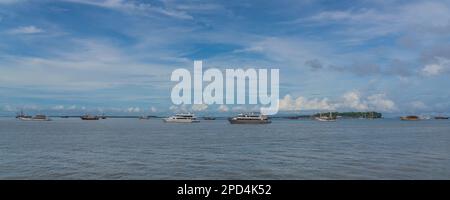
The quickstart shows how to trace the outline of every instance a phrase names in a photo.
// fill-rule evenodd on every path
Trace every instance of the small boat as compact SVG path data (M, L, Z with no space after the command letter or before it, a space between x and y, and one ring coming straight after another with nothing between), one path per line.
M369 119L376 119L374 112L370 112L364 116L366 117L364 118Z
M22 120L28 120L32 119L32 116L27 115L22 112L24 111L22 111L16 115L16 118Z
M141 116L140 115L139 120L147 120L151 118L148 116Z
M171 123L193 123L200 122L200 121L196 119L196 118L193 114L189 113L183 114L184 113L180 113L170 117L166 118L163 119L164 122Z
M449 119L449 117L441 116L437 116L433 118L439 120Z
M25 114L21 111L22 112L15 117L18 119L24 121L51 121L51 119L45 115L40 115L30 116Z
M417 116L403 116L399 118L402 120L407 121L416 121L421 119Z
M323 116L321 112L319 115L319 117L315 117L316 120L320 121L331 122L336 121L336 117L333 116L331 111L329 114L329 116Z
M203 117L203 120L216 120L216 118L214 117Z
M36 115L31 119L34 121L50 121L51 119L45 115Z
M228 119L228 121L232 124L266 124L271 123L271 120L265 115L258 114L252 113L242 113L237 116Z
M30 116L23 116L17 118L23 121L51 121L51 119L45 115L36 115L32 117Z
M98 120L101 118L99 116L89 115L84 115L80 117L82 120Z

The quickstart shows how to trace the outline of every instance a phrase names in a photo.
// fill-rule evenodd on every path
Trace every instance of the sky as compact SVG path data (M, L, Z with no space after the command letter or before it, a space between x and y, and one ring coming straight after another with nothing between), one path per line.
M32 113L78 114L91 113L123 114L156 114L186 111L228 114L234 112L256 110L256 105L194 105L176 106L171 103L170 92L175 83L170 81L172 70L179 68L193 69L193 60L203 60L203 68L280 68L280 112L306 113L316 111L369 111L373 110L392 115L409 114L450 114L450 0L406 1L387 0L379 1L326 1L320 0L240 1L110 0L0 0L0 115L13 115L20 110Z

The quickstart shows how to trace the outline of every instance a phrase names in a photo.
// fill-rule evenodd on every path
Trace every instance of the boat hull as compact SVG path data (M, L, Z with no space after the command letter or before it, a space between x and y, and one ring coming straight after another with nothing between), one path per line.
M87 118L81 117L82 120L98 120L101 118Z
M333 119L328 119L318 118L314 118L318 121L327 122L334 122L337 120Z
M50 121L52 120L48 118L44 119L40 119L28 118L24 118L20 117L17 119L24 121Z
M166 118L162 120L167 123L196 123L200 122L199 120L185 119L174 119Z
M415 116L409 116L405 117L400 117L401 120L406 121L416 121L420 120L420 118Z
M240 120L232 119L228 119L228 121L232 124L267 124L271 123L271 120Z
M214 117L203 117L203 120L216 120L216 118Z

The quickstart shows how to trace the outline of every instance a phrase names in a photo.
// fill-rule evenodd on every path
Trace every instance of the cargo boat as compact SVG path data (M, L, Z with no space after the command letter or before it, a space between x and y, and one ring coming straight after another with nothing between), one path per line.
M403 116L399 118L402 120L407 121L416 121L421 119L417 116Z
M91 115L84 115L80 117L82 120L98 120L102 117Z

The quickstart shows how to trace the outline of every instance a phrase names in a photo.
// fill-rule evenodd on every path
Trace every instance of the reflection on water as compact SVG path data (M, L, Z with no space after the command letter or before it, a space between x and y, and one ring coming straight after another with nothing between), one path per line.
M204 121L194 124L167 124L158 119L145 120L129 119L111 119L96 121L82 121L78 119L58 119L48 122L26 122L3 118L0 122L0 179L450 179L450 120L432 120L413 122L386 119L380 120L341 120L337 122L321 122L305 120L274 120L272 124L260 125L230 125L226 120Z

